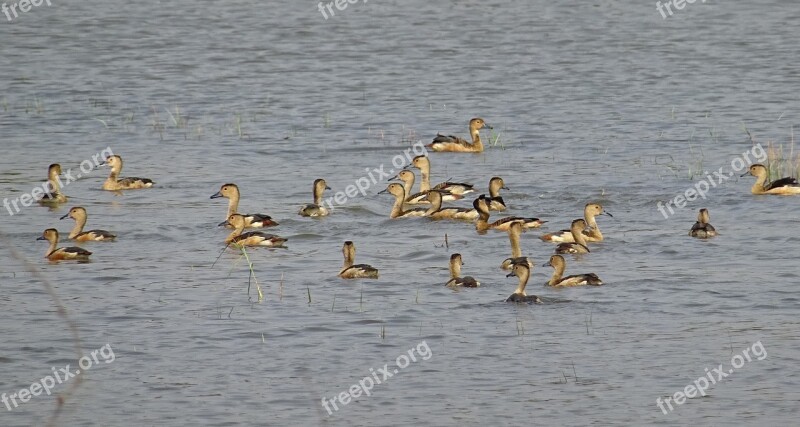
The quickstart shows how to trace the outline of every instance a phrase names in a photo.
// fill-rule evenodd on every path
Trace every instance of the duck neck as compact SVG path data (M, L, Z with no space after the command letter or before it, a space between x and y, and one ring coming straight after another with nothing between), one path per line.
M229 197L227 217L238 212L239 195L238 193L234 193Z
M476 222L476 229L479 231L483 231L489 228L488 222L489 218L489 213L484 206L479 203L474 207L477 211L479 216Z
M321 188L315 187L313 193L313 203L318 206L321 206L323 196L324 188Z
M499 197L500 184L493 182L490 184L489 191L490 197L494 198Z
M48 239L49 241L49 247L46 253L46 257L50 255L56 250L58 241L56 240L58 239Z
M420 169L421 180L420 185L420 191L422 192L429 191L431 187L430 184L430 164L426 162L422 162L419 169Z
M442 197L438 193L434 192L429 192L428 197L431 206L426 213L429 215L437 212L441 210L442 206Z
M602 239L602 234L597 224L595 216L586 212L584 218L587 224L592 230L588 233L593 237L598 239Z
M549 282L548 281L549 285L553 286L559 283L562 279L565 268L566 267L562 264L556 264L552 266L554 270L551 277L551 278Z
M412 195L413 190L413 186L415 182L415 177L412 175L409 179L401 181L403 182L403 186L407 197L411 195Z
M756 177L756 181L751 189L753 194L761 194L765 193L765 185L767 181L768 175L767 171L766 173L761 174Z
M348 268L351 267L354 263L354 255L351 251L346 249L344 252L344 257L343 270Z
M460 263L456 260L451 260L449 270L450 268L450 275L451 279L455 279L459 277L460 276L461 268Z
M69 235L70 239L74 238L82 232L84 227L87 220L88 219L84 216L79 216L75 218L75 223Z
M50 193L54 196L59 195L60 193L61 188L60 183L60 179L58 178L58 174L52 173L48 179L48 183L50 191Z
M475 129L471 131L472 143L474 149L478 151L482 151L484 147L483 146L478 129Z
M242 234L242 233L244 229L244 224L239 224L241 225L234 228L234 229L229 235L226 239L226 244L230 244L235 238Z
M526 296L525 289L528 279L529 281L530 271L526 269L518 270L519 276L519 282L517 287L514 293L519 295Z
M119 168L115 166L114 165L111 169L107 182L111 182L116 183L120 172Z
M511 258L518 258L522 256L520 244L520 237L519 233L512 231L509 232L509 237L511 248Z
M573 239L574 237L575 242L588 248L587 243L587 242L583 233L583 232L584 231L577 227L576 227L572 229Z
M401 196L395 196L395 201L392 207L390 215L391 218L395 218L401 216L405 213L403 209L404 200L406 195Z

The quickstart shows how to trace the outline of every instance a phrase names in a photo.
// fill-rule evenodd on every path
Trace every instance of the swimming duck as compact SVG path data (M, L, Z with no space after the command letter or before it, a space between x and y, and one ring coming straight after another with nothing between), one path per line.
M299 210L299 215L306 217L320 217L329 215L329 210L322 205L322 198L325 190L331 190L324 179L316 179L313 184L313 197L314 203L306 205Z
M150 188L155 184L151 179L134 177L118 178L123 166L123 162L120 156L116 155L112 155L105 159L105 161L100 165L109 165L111 169L111 173L103 185L103 190L113 191L135 189Z
M57 248L59 237L58 230L50 228L44 231L42 236L36 239L39 240L47 240L50 244L45 256L45 257L51 261L69 260L88 261L91 252L79 247L67 247Z
M232 183L228 183L222 185L219 191L210 197L212 199L224 197L229 199L228 206L228 212L226 218L228 218L233 214L238 213L238 206L240 198L240 193L237 185ZM279 225L277 222L273 221L269 215L263 214L243 214L246 228L255 228L270 227Z
M225 240L225 244L232 244L240 246L253 246L276 247L283 247L283 245L288 239L258 231L243 233L245 226L245 217L240 214L231 214L227 220L219 224L219 226L231 226L235 229Z
M461 254L456 253L451 256L449 265L451 278L445 285L449 287L480 287L480 282L470 276L460 277L461 269L463 262Z
M588 285L597 286L603 285L602 280L594 273L571 275L566 277L562 277L566 267L566 260L560 255L552 255L548 263L543 266L550 266L554 268L553 274L548 282L546 282L546 285L557 287L568 287Z
M508 227L508 232L511 248L511 256L502 262L501 267L504 270L511 270L514 264L523 263L533 268L533 264L528 257L522 256L520 244L520 237L523 230L523 225L519 222L514 222Z
M492 223L488 223L489 216L490 216L485 195L482 195L473 202L473 207L477 210L479 217L476 223L476 230L480 233L482 233L489 229L507 231L510 226L513 222L520 222L524 228L538 228L546 222L536 218L526 218L513 216L503 218Z
M355 247L352 241L345 241L342 250L344 257L344 264L342 269L338 275L340 278L347 279L364 278L379 279L379 270L367 264L354 264L355 256Z
M38 200L38 204L51 206L67 202L68 200L67 196L61 193L60 181L59 176L62 172L60 164L54 163L49 166L48 171L48 177L47 181L50 192L43 195L43 197Z
M506 302L525 303L542 303L541 299L537 296L533 295L528 296L525 292L525 288L530 277L531 267L524 263L517 264L514 264L511 272L506 276L509 277L518 276L519 282L518 286L512 295L507 298Z
M415 176L413 172L409 170L402 170L396 175L388 180L391 181L395 181L397 180L403 182L404 189L407 195L405 203L408 204L429 204L428 195L431 190L423 191L416 193L412 193L415 180ZM452 201L461 199L465 196L454 194L446 190L440 190L443 201Z
M436 152L465 152L478 153L483 152L484 147L480 139L479 129L486 128L493 129L480 118L472 118L469 123L469 129L472 140L472 144L459 137L450 135L449 136L438 134L431 143L425 146Z
M486 199L489 203L489 211L504 211L506 208L503 198L499 194L500 189L510 190L505 185L503 179L500 177L491 177L489 184L489 197Z
M585 220L581 219L575 219L571 225L571 232L573 236L573 242L560 243L555 250L556 254L578 254L589 253L590 251L587 244L587 241L583 233L587 226Z
M587 242L602 242L604 238L597 224L595 217L599 215L607 215L613 217L610 213L605 211L601 204L595 203L587 203L584 209L584 219L590 228L589 230L585 230L582 232ZM541 237L542 240L557 243L569 243L574 242L571 230L561 230L554 233L546 234Z
M72 207L68 213L59 218L62 220L67 218L71 218L75 220L75 224L68 237L71 239L81 242L86 241L113 241L117 236L105 230L98 230L82 231L87 221L87 211L82 207Z
M715 228L709 223L710 216L707 209L703 208L699 212L696 223L694 224L689 233L690 236L703 239L713 237L717 235Z
M423 192L433 189L440 190L446 190L457 195L463 195L474 191L474 186L470 184L453 182L448 181L440 183L435 186L431 187L430 182L430 161L428 157L424 155L413 157L411 164L406 167L407 168L411 167L419 169L421 174L420 191Z
M431 205L427 212L426 210L426 215L433 219L457 219L473 221L478 218L478 214L477 210L464 208L452 207L442 208L442 201L443 197L439 190L431 190L428 195Z
M378 194L388 193L393 195L396 198L390 214L390 218L395 219L395 218L418 217L424 216L432 211L429 209L415 208L417 209L404 210L403 205L404 207L405 193L404 188L399 184L393 183L388 185L386 189L379 192Z
M751 193L756 195L765 194L790 195L800 194L800 185L796 179L790 177L782 178L772 182L768 182L768 170L763 164L753 164L748 171L741 175L742 178L748 174L758 178L751 188Z

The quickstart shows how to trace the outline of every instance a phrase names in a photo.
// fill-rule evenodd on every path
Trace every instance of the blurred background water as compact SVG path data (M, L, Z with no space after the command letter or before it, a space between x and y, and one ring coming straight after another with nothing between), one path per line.
M784 148L783 156L794 160L794 125L798 123L797 6L793 1L695 2L664 20L652 2L375 1L354 3L325 20L314 2L54 2L7 20L0 15L0 193L12 200L40 185L53 161L77 171L80 163L108 146L126 160L123 175L153 178L156 188L117 195L99 190L108 170L95 170L63 189L72 201L55 210L33 205L1 218L0 275L0 393L14 393L76 359L68 331L40 282L9 250L12 245L52 284L78 327L87 352L108 344L115 350L115 362L92 367L58 419L59 425L738 425L794 423L798 415L798 343L797 198L750 196L753 177L732 178L666 220L655 207L692 187L703 172L725 167L756 143ZM485 191L491 176L505 178L508 215L538 216L550 223L523 236L523 251L537 262L528 290L555 302L532 307L503 304L517 283L497 267L510 251L505 233L478 236L471 224L388 219L391 197L376 195L386 184L375 185L320 221L297 217L298 207L311 201L311 181L323 176L336 193L381 164L393 171L392 159L419 140L427 142L438 132L465 135L470 117L482 117L495 128L482 134L491 144L482 155L431 153L433 180L468 181ZM602 203L615 217L599 219L607 240L579 261L568 258L568 274L596 271L608 285L596 289L544 289L552 246L537 239L542 233L565 228L589 200ZM281 225L269 231L289 238L288 249L248 251L266 299L257 305L241 254L223 250L225 201L208 199L225 182L237 182L242 192L241 211L270 213ZM42 258L47 244L34 241L45 228L56 227L65 235L73 223L57 219L75 204L88 208L90 226L119 234L117 243L87 243L93 262L49 264ZM769 356L746 364L707 393L665 414L655 405L759 340ZM433 353L329 416L320 404L425 341ZM0 426L42 424L56 407L55 396L39 396L13 410L0 410ZM337 278L343 240L355 240L358 261L381 268L381 280L346 282ZM482 288L455 292L444 288L450 253L464 256L463 273L481 280ZM699 242L686 236L700 207L708 207L720 237Z

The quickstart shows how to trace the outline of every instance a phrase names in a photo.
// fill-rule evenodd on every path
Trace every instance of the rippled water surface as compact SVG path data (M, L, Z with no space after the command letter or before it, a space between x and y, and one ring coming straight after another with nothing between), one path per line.
M117 195L100 190L107 169L93 170L63 189L72 201L54 210L34 205L12 215L3 207L0 267L0 393L13 394L77 359L69 329L42 283L49 280L77 327L86 353L108 344L116 357L93 366L60 412L57 425L755 425L795 424L798 417L798 205L800 198L756 197L748 193L754 178L733 176L666 220L656 206L693 187L707 170L733 174L731 163L756 143L784 147L783 157L794 157L794 128L798 123L798 5L792 1L694 2L663 20L653 2L455 1L388 0L352 3L326 20L313 2L140 2L52 1L10 21L0 14L0 193L12 201L43 182L50 162L78 171L82 161L108 147L125 159L124 175L152 177L156 188ZM483 155L431 153L433 179L474 182L483 191L494 174L505 178L510 215L538 216L549 223L523 235L523 252L537 262L528 291L546 298L547 304L520 307L503 303L517 283L497 267L510 251L505 233L476 234L471 224L414 219L388 220L391 197L377 194L386 183L375 184L319 221L295 214L309 200L312 180L324 176L335 194L376 168L396 174L395 158L417 141L427 142L438 132L466 135L468 118L480 116L495 127ZM607 239L581 259L568 258L568 273L597 272L607 286L557 290L543 287L553 246L537 239L544 232L565 228L588 201L601 202L615 217L598 220ZM235 250L223 250L225 200L208 198L226 181L240 185L242 211L269 213L281 226L268 230L289 239L288 249L247 251L266 300L257 304L255 288L248 291L248 265ZM57 220L76 204L89 210L89 227L109 229L120 236L116 243L81 243L94 253L90 264L49 264L42 258L47 243L35 241L45 228L57 227L65 236L73 222ZM655 402L673 395L759 341L768 357L748 362L706 392L664 415ZM0 414L1 426L44 424L52 414L65 385ZM329 414L321 405L388 364L389 371L413 348L417 359L365 395ZM378 281L344 281L337 278L343 240L356 241L357 260L381 268ZM478 277L483 287L456 292L446 289L448 257L456 251L464 256L463 274ZM701 242L686 236L700 207L708 207L720 237Z

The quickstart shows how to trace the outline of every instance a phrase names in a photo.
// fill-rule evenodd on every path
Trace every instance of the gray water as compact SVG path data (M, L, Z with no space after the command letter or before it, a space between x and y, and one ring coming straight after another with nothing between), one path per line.
M50 162L78 171L79 164L108 146L125 159L123 175L150 177L156 188L114 195L99 189L108 170L93 170L63 190L73 200L55 210L33 205L12 216L3 209L0 267L0 393L13 394L77 359L69 331L41 282L50 281L77 326L86 353L109 344L115 358L92 366L57 418L57 425L739 425L795 423L798 416L797 226L798 198L751 196L752 177L729 179L666 220L656 207L697 184L703 171L730 170L731 162L756 143L784 147L784 156L794 158L794 129L800 119L797 96L800 9L794 1L694 2L664 20L652 2L391 1L356 2L326 21L313 2L63 2L55 0L8 21L0 14L0 172L2 198L16 199L43 181ZM601 288L544 289L551 268L536 266L527 291L547 299L547 304L519 307L503 303L517 283L497 267L509 253L507 235L496 231L480 237L468 223L388 219L391 197L377 194L386 184L377 183L321 220L302 219L295 212L310 199L311 181L323 176L336 194L374 168L395 169L391 160L419 140L427 142L438 132L466 135L466 121L478 115L494 126L494 143L482 155L431 153L434 182L452 178L485 188L491 175L505 178L508 215L538 216L550 223L523 236L523 252L541 266L554 249L537 236L566 227L588 201L601 202L615 217L598 219L607 239L581 259L568 258L568 273L596 272L607 284ZM268 231L289 238L288 250L248 250L266 299L259 304L240 253L223 250L225 201L208 199L225 182L237 182L242 192L241 211L270 213L281 225ZM57 219L78 203L89 211L89 226L118 233L118 242L80 244L93 252L91 264L45 262L46 243L34 241L45 228L56 227L65 235L73 223ZM655 401L671 396L759 341L768 357L747 362L719 383L665 415ZM321 405L413 348L431 352L331 415ZM0 426L23 426L47 422L68 382L0 414ZM356 241L358 261L381 268L379 281L344 281L337 278L343 240ZM482 288L454 292L443 287L450 253L464 255L464 273L482 281ZM707 207L720 236L708 242L686 236L700 207ZM12 255L9 245L35 266L38 276Z

